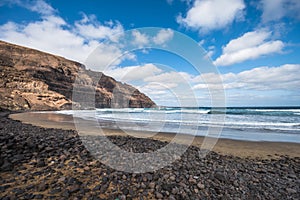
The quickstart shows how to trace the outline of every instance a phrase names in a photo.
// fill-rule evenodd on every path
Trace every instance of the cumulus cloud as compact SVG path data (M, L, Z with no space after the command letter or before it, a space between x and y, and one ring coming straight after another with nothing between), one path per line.
M132 31L132 33L133 39L132 44L138 46L138 48L141 48L148 44L149 44L150 40L148 35L142 33L137 30L136 30Z
M17 5L21 7L23 7L31 11L36 12L43 15L51 15L55 13L56 11L53 7L45 2L46 1L40 0L12 0L14 1L8 0L3 0L0 2L0 6L7 5Z
M223 81L224 87L226 89L256 90L258 91L287 90L285 91L298 90L299 92L300 78L298 74L300 68L300 64L287 64L282 66L274 67L262 67L254 68L250 70L243 71L236 74L232 73L222 74L221 77ZM211 74L203 74L206 80L211 80L210 83L214 84L213 80L219 77L219 75L210 73ZM193 89L202 89L207 88L206 84L199 79L198 78L198 83L194 85Z
M86 57L98 44L91 42L84 44L84 38L78 36L65 28L66 22L62 18L55 16L48 16L50 17L45 17L40 21L32 22L25 25L17 24L13 22L9 22L1 26L0 27L0 39L3 40L25 46L38 49L44 51L54 54L56 54L72 59L79 61L83 61Z
M123 26L117 21L116 22L110 21L105 23L105 25L104 25L100 23L99 22L94 15L92 15L88 16L83 13L83 17L82 19L75 22L76 31L83 37L89 39L109 39L115 41L117 40L116 36L118 35L122 35L124 32Z
M151 83L146 83L146 84L142 86L138 86L137 88L141 91L149 95L154 98L155 98L159 101L160 101L170 95L170 92L172 92L172 89L177 87L177 84L170 83L154 82L149 82Z
M208 50L206 54L207 57L210 58L214 55L215 51L215 46L210 46L209 45Z
M120 64L122 61L127 59L129 60L133 60L135 59L135 55L131 53L124 53L118 45L109 43L99 43L95 49L89 55L85 61L85 65L90 69L97 71L104 71L110 67L113 66Z
M137 47L138 48L144 48L148 46L155 45L160 45L165 46L168 41L172 40L173 36L174 36L174 32L172 29L168 28L166 29L161 29L156 35L152 36L151 34L143 33L138 30L134 30L131 32L132 38L131 44Z
M163 29L159 31L157 35L153 38L154 43L160 45L161 45L167 42L168 41L170 41L173 37L174 33L171 29L167 28L169 29Z
M25 3L23 2L18 5L22 5L24 6L30 10L36 12L37 12L44 15L51 15L55 13L55 9L44 1L42 0L36 0L34 4L29 3L25 1Z
M190 87L188 79L190 75L186 73L182 72L170 71L166 71L166 69L162 69L161 67L151 63L146 64L134 66L120 67L114 67L104 71L104 73L115 78L117 80L126 82L133 85L142 92L146 94L157 103L160 105L178 105L178 97L182 100L184 96L187 92L192 93L191 87Z
M180 83L184 83L188 81L190 81L190 74L183 72L169 71L171 72L166 72L158 74L154 76L150 76L144 79L145 82L153 82L170 83L175 83L179 84Z
M281 19L284 17L291 17L291 18L300 20L300 11L299 13L300 7L300 1L298 0L262 0L261 5L262 3L262 12L263 10L262 18L263 22L276 21Z
M287 64L277 67L261 67L246 71L237 74L237 79L240 82L245 84L245 88L249 89L264 90L276 90L274 89L283 90L299 90L300 78L298 74L300 69L300 65L291 64Z
M196 0L193 5L188 11L185 17L179 16L177 19L178 23L183 24L184 26L192 28L200 31L201 32L207 32L213 30L220 29L224 28L230 24L235 20L239 20L243 18L243 11L245 7L243 0Z
M242 36L236 39L231 40L223 49L222 55L214 61L214 64L218 66L225 66L230 65L252 59L255 59L265 55L282 52L284 45L283 41L277 40L272 40L270 39L272 35L271 32L264 31L260 30L246 33Z
M69 59L75 60L83 63L89 55L97 48L101 48L99 40L104 39L114 40L113 35L124 32L122 25L118 22L109 22L102 24L91 16L83 15L82 19L73 24L69 24L61 17L55 14L55 9L45 2L40 0L38 1L24 1L23 7L41 14L41 19L39 20L26 23L15 23L10 21L0 26L0 39L9 42L36 49L65 57ZM111 47L110 51L104 51L106 56L102 56L103 62L110 62L113 57L119 54L117 47ZM102 45L104 49L108 47ZM45 9L42 12L41 9Z
M146 63L148 64L141 65L121 67L116 66L109 68L108 69L104 71L104 73L113 77L117 79L118 80L129 82L139 80L143 81L143 82L148 84L148 83L152 86L155 82L156 86L159 82L159 84L163 84L171 87L175 87L179 84L186 82L188 82L192 80L192 75L189 74L185 72L169 71L167 71L156 65L152 63Z
M120 67L116 67L110 68L104 71L104 73L117 79L118 80L124 81L127 82L138 80L142 80L148 77L150 77L162 72L162 70L155 65L151 63L150 63L148 64L147 64L139 66L134 66Z

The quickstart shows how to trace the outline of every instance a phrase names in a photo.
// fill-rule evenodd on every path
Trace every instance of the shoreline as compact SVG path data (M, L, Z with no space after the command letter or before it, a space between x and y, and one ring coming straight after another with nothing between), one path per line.
M227 154L223 147L224 156L213 151L209 152L203 158L199 154L202 150L195 146L189 146L183 154L170 164L149 172L141 173L129 170L137 165L130 156L122 156L117 153L107 157L103 154L100 160L95 158L84 144L76 131L72 130L62 130L57 126L53 128L44 128L10 119L6 113L0 113L0 145L1 149L0 158L0 199L118 199L122 200L131 199L238 199L299 199L299 171L300 157L282 156L262 158L244 158ZM130 136L117 136L115 131L105 132L112 135L107 137L112 142L127 152L138 153L154 152L164 147L169 143L149 138L138 138ZM227 142L237 151L242 151L245 147L236 145L238 141L220 140L216 147ZM153 161L152 156L146 156L142 159L146 166ZM171 150L165 154L165 159L175 156ZM170 134L161 134L162 140L170 138ZM107 161L113 161L114 167L106 165ZM44 118L39 117L39 122L48 123ZM253 148L253 143L245 142L245 143ZM29 120L35 120L23 114ZM90 140L99 139L91 136ZM58 122L54 122L50 125L54 126ZM158 161L163 164L165 160ZM70 122L67 119L64 123Z
M280 156L299 157L300 147L300 143L282 142L256 141L248 141L220 138L219 138L212 150L213 151L222 155L228 155L245 158L259 158L264 159L279 158ZM68 130L76 130L73 119L74 116L56 113L49 113L26 112L22 113L9 114L9 118L19 121L26 124L30 124L41 127ZM160 132L153 135L153 133L144 131L127 131L125 132L119 129L108 129L102 129L105 136L127 136L129 134L135 137L141 138L145 138L145 137L166 142L170 142L176 134L172 133L166 133ZM85 125L89 135L93 135L99 133L98 127L93 127L89 120L77 119L80 123ZM200 148L205 137L201 136L195 136L192 145ZM181 134L181 141L176 143L186 144L189 143L188 135Z

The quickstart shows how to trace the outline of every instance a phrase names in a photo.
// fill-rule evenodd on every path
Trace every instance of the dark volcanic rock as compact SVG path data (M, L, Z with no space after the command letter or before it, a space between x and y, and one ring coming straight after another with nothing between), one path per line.
M8 171L12 170L13 166L11 163L6 160L5 160L2 165L0 169L4 171Z
M221 181L225 182L226 180L226 175L224 173L220 172L216 172L215 174L215 178L219 180L220 181Z
M92 97L95 102L95 107L99 108L118 107L151 107L156 104L147 96L128 84L124 84L113 79L100 72L96 72L85 69L85 66L77 62L71 61L64 58L35 50L15 45L0 41L0 109L17 110L51 110L70 109L72 104L79 108L91 108L85 104L85 98ZM79 94L75 103L72 99L73 84L76 83L76 90Z

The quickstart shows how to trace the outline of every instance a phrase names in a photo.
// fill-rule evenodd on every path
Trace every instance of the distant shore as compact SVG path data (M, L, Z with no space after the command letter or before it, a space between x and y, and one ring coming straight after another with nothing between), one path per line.
M246 141L227 139L218 139L216 144L212 150L223 155L229 155L241 157L246 158L246 157L253 158L275 158L280 156L299 157L300 147L299 143L276 142L254 141ZM23 113L11 114L10 117L12 119L21 121L22 123L26 123L42 127L49 128L55 128L67 130L76 130L72 116L68 115L53 113L43 113L29 112L27 113ZM148 136L153 139L170 142L174 137L175 134L171 133L158 133L153 136ZM118 135L119 136L126 136L127 134L123 131L119 129L103 129L104 134L108 136ZM98 133L99 129L91 126L91 124L88 120L77 119L88 128L89 134L93 135ZM133 131L131 131L130 135L143 138L148 135L152 135L152 133ZM200 136L195 136L193 143L194 146L201 147L204 137ZM181 143L186 144L184 137L182 137Z

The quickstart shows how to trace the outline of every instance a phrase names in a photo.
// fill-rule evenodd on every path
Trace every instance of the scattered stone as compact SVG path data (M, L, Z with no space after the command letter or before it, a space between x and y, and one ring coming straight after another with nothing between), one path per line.
M225 173L221 172L216 172L214 176L215 176L215 178L219 180L220 181L226 182L224 181L226 181L226 177Z
M198 183L197 182L194 178L190 177L189 179L189 183L194 184Z
M44 167L46 165L44 161L45 160L38 160L36 166L37 167Z
M170 175L170 180L173 181L177 180L176 179L176 177L172 175L171 177Z
M81 188L77 185L72 185L74 186L69 187L68 191L71 193L74 193L79 191L80 189Z
M163 195L161 193L157 192L156 194L156 198L161 199L163 199Z
M94 191L96 191L100 189L101 187L101 185L98 185L94 187L93 190Z
M4 160L4 162L1 167L1 170L4 171L11 171L13 169L13 165L9 162L10 161Z
M170 191L171 193L172 189L173 187L174 189L174 185L173 184L163 183L162 185L162 189L166 191Z
M171 197L170 195L168 199L171 200L176 200L174 196L171 195Z
M172 194L175 195L179 192L178 188L177 187L172 189Z
M48 187L48 185L43 182L41 183L39 183L38 186L38 191L43 192L41 191L45 191Z
M197 185L198 188L202 190L203 189L205 188L204 184L203 184L199 182Z
M38 199L43 199L45 197L41 194L37 194L33 196L35 197L33 198Z
M291 188L287 188L286 190L289 194L293 194L298 192L296 190Z
M64 182L66 179L66 177L62 177L58 179L58 182Z
M156 183L152 182L150 183L149 184L149 188L154 189L155 188L155 184Z
M288 178L297 179L297 176L294 174L288 174L287 176Z
M56 188L52 190L50 190L49 194L56 194L62 191L61 190L60 188Z
M129 194L129 190L126 188L124 189L122 190L124 191L122 191L124 195L128 195Z

